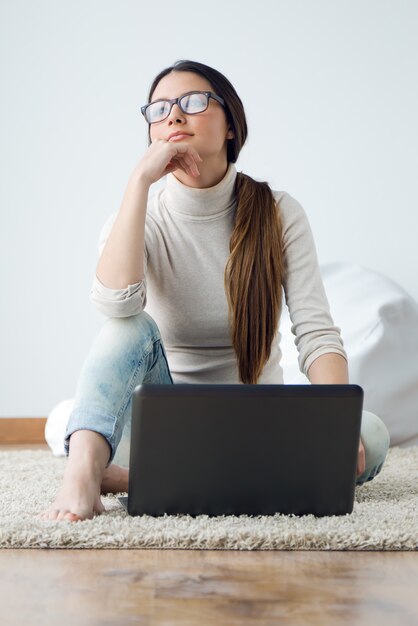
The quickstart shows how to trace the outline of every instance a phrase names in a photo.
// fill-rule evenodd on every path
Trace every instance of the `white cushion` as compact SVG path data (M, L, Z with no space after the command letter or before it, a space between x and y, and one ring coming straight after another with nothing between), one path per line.
M333 263L320 266L321 273L334 322L340 328L349 363L349 382L364 387L364 409L378 415L388 428L391 438L391 445L418 445L418 304L406 291L393 281L381 274L352 263ZM280 325L282 336L282 364L285 384L309 384L308 380L299 370L296 349L287 307L284 305ZM49 414L45 429L45 438L55 456L65 455L63 440L68 419L74 404L74 398L60 402Z
M334 323L341 328L341 333L348 358L349 383L362 385L364 391L364 409L378 415L388 428L391 438L391 446L418 445L418 303L399 285L384 275L355 264L339 262L320 266L321 274L329 302ZM297 352L290 328L291 324L287 307L283 307L281 323L284 383L289 384L304 384L309 382L299 370L297 362Z
M64 441L65 432L68 422L70 414L73 408L75 399L70 399L64 400L54 407L52 411L48 415L45 427L45 439L55 456L65 456Z

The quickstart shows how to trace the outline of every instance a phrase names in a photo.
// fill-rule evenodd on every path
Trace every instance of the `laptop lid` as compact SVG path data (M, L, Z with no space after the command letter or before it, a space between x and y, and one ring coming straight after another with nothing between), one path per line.
M353 508L364 390L358 385L218 385L198 384L152 385L142 384L133 391L129 483L127 509L130 515L198 514L217 515L266 515L278 513L290 514L339 515L351 513Z

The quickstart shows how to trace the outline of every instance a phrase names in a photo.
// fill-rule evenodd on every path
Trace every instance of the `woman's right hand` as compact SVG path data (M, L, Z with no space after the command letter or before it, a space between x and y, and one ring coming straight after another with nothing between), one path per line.
M180 169L190 176L199 176L200 174L196 163L204 161L195 149L186 142L171 142L160 138L153 141L136 167L133 174L140 177L150 185L156 182L162 177L171 172Z

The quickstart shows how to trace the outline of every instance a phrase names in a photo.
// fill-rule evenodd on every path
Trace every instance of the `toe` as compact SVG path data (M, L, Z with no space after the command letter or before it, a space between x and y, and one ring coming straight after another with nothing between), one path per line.
M66 514L70 512L68 509L65 509L60 511L56 518L57 520L61 520L65 519Z
M83 521L83 519L81 516L71 512L72 511L67 511L64 516L63 519L74 522Z

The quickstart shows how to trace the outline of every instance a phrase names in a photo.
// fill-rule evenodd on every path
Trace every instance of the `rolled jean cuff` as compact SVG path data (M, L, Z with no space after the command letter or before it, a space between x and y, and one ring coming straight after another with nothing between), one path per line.
M106 467L110 465L115 455L117 446L116 441L121 439L116 437L115 427L120 423L114 416L104 414L102 410L96 410L94 407L88 406L84 407L78 407L73 410L69 418L64 437L64 447L66 455L69 456L69 443L70 437L76 430L88 430L96 432L103 436L106 440L111 450L110 457Z

